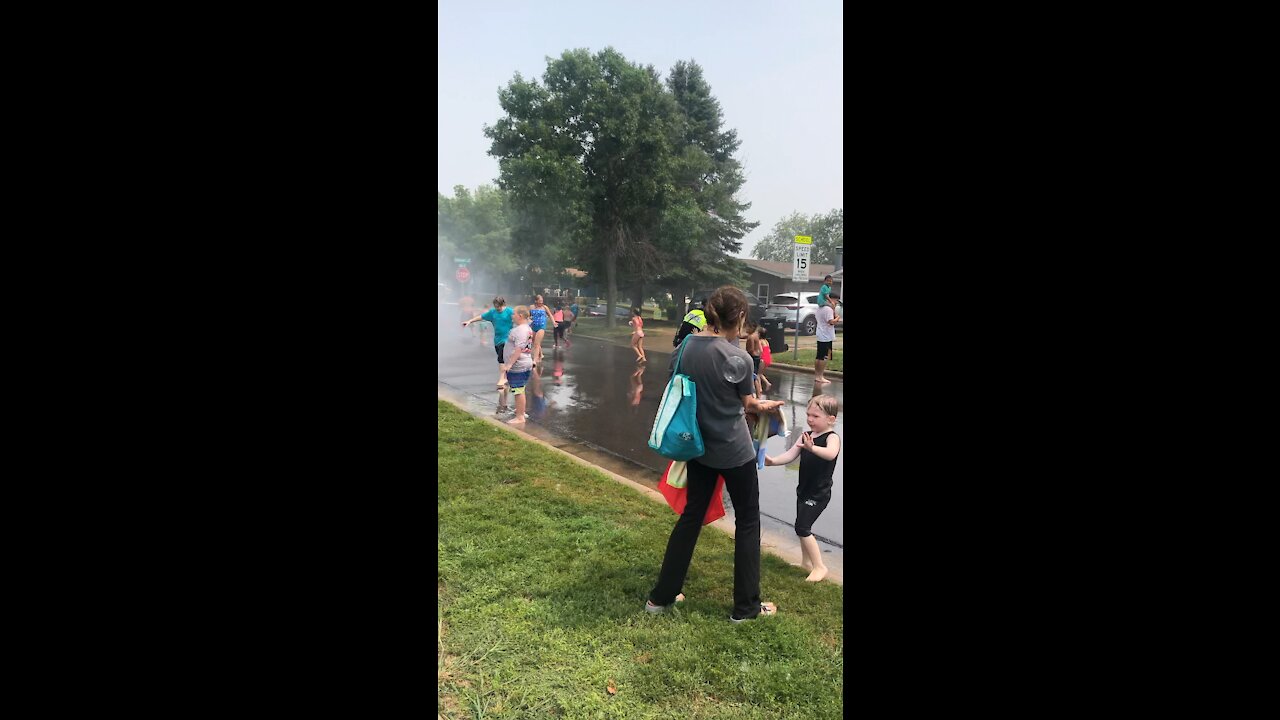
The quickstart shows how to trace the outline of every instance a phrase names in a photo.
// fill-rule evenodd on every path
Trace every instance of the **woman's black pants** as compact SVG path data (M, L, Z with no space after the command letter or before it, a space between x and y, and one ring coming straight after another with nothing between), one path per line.
M687 503L671 534L656 585L649 595L649 600L656 605L671 605L682 588L712 495L716 487L717 475L723 475L731 500L736 523L734 562L734 599L733 618L752 618L758 615L760 607L760 534L759 489L756 463L754 459L741 466L728 469L716 469L705 466L694 460L688 462Z

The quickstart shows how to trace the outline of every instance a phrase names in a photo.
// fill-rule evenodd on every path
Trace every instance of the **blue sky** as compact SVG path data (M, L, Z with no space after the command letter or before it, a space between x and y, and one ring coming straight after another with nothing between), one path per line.
M742 144L737 154L748 177L740 198L753 204L746 216L761 225L743 239L742 257L782 217L796 211L811 215L843 207L843 4L835 0L801 0L793 2L698 0L646 2L555 0L522 3L511 0L441 0L438 5L439 113L438 191L450 196L454 185L476 186L494 182L499 170L481 130L501 116L496 94L517 72L540 81L549 55L555 57L567 49L586 48L594 52L612 45L631 62L655 66L665 78L677 59L697 61L722 107L726 127L736 129Z

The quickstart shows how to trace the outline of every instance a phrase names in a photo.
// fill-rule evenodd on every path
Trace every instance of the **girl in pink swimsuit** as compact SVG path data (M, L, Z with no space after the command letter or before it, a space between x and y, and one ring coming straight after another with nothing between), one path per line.
M632 311L633 316L628 322L634 329L631 340L631 347L637 352L637 362L642 363L647 362L643 346L643 340L644 336L643 327L643 321L640 308L633 306Z

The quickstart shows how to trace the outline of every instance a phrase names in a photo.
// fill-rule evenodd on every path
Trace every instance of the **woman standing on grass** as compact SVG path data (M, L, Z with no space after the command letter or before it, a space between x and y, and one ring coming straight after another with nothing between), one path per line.
M649 593L645 611L658 614L682 598L681 591L718 477L723 476L735 511L734 603L730 621L738 622L776 613L776 605L760 600L760 513L756 453L745 417L746 412L765 414L781 406L783 401L763 401L755 398L752 377L752 357L736 345L749 309L745 294L736 287L726 286L715 291L706 303L707 326L703 333L687 337L682 355L672 354L672 366L679 355L681 372L691 377L696 387L696 417L705 448L703 455L687 463L687 503L671 534L655 587Z
M643 340L644 336L643 327L643 320L640 307L632 307L632 316L628 324L632 326L634 330L632 334L630 344L632 348L637 354L637 362L642 363L647 362L643 346Z

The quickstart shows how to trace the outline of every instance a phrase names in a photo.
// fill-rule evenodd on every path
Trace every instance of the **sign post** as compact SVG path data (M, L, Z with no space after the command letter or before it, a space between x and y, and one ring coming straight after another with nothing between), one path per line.
M800 329L800 312L803 299L803 287L809 280L809 269L812 245L812 236L796 235L793 247L792 279L796 286L796 326L793 359L798 362L798 352Z
M460 296L464 296L467 294L465 285L469 280L469 270L467 266L472 260L469 258L455 257L455 261L459 266L456 272L456 277L460 286Z

